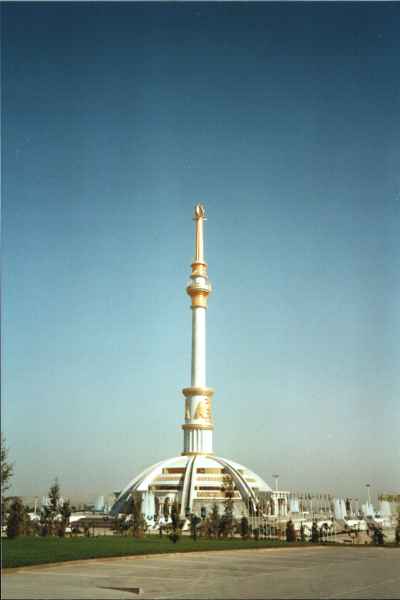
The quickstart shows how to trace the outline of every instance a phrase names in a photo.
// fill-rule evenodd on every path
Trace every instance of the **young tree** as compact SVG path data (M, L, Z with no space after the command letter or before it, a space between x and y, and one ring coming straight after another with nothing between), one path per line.
M300 538L301 542L305 542L306 541L305 530L303 523L301 523L300 532Z
M289 542L295 542L296 540L296 534L294 524L292 520L289 520L286 525L286 541Z
M61 507L60 508L61 520L58 524L57 531L58 536L60 537L64 537L66 528L69 524L69 519L71 515L71 510L69 501L64 501Z
M196 514L192 513L191 513L189 517L190 519L190 528L192 537L195 542L197 539L197 530L198 526L201 521L201 520Z
M234 522L233 515L234 502L233 500L235 487L231 475L225 475L223 479L223 485L222 489L224 493L225 497L224 502L224 512L221 519L219 525L219 535L225 537L229 536L232 537L233 533Z
M399 513L398 521L397 525L395 529L395 541L396 545L400 545L400 515Z
M135 492L132 494L131 503L132 501L131 510L132 519L131 521L132 535L135 537L143 537L144 532L146 527L146 523L144 517L142 513L142 494L139 492Z
M116 516L113 521L112 528L113 533L117 534L118 535L122 535L124 530L125 518L124 516L120 517L121 516Z
M207 510L206 506L202 505L200 511L200 516L201 520L199 525L198 528L198 533L200 537L204 537L209 534L208 533L207 511Z
M375 527L373 535L373 543L376 545L384 545L384 537L385 537L381 528L379 527Z
M323 523L320 529L320 539L322 543L327 543L328 539L328 534L329 528L327 522ZM358 532L356 529L355 531L351 533L354 533L354 538L357 538Z
M83 525L83 529L85 537L90 537L90 523L86 521L84 521Z
M240 534L242 538L243 539L247 539L249 536L249 522L247 517L246 516L242 516L240 523Z
M8 447L7 449L5 438L1 432L1 452L0 450L1 458L1 522L4 522L5 514L5 508L7 500L8 499L5 494L9 489L11 485L11 478L13 474L13 464L8 461Z
M50 509L46 506L43 506L42 509L40 517L40 534L42 537L46 537L52 533L52 528L51 513Z
M311 535L311 542L314 543L318 543L319 541L319 535L318 526L316 521L313 521Z
M171 506L171 522L172 532L170 536L171 541L175 543L179 540L181 528L183 524L179 517L179 507L176 499Z
M9 514L7 520L7 536L10 540L24 533L25 512L23 504L20 498L16 497L13 500L10 506Z
M57 521L57 518L60 514L61 505L60 500L60 488L57 477L54 481L55 482L51 485L48 493L49 501L48 505L42 507L42 512L40 521L41 523L41 535L44 536L56 534L63 536L63 518L61 513L61 521Z
M38 533L38 528L36 523L31 518L29 513L34 511L32 509L27 506L24 505L23 520L23 535L28 536Z
M53 485L50 487L49 492L49 497L50 505L49 507L52 514L55 517L59 511L60 497L60 487L58 482L58 478L55 478Z
M219 509L217 503L215 502L212 507L211 513L209 515L207 521L208 537L217 537L220 530L220 518Z
M154 517L155 521L158 520L158 519L160 515L160 500L158 496L155 496L154 500L155 502L155 512Z
M170 512L170 504L169 499L170 498L166 497L163 504L163 515L166 523L168 521Z

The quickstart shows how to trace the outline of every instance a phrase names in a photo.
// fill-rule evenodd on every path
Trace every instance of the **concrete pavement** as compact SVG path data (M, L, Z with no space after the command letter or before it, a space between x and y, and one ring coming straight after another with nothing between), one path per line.
M159 598L222 599L250 598L351 599L400 599L400 550L380 547L307 547L227 551L89 560L9 570L2 577L2 597L6 599L131 599L137 597L142 600ZM138 595L138 588L144 592Z

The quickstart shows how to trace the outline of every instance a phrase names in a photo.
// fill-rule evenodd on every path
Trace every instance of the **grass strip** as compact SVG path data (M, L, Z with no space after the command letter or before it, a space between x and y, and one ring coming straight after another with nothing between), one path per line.
M270 540L253 540L231 539L211 540L202 538L195 541L191 538L182 536L177 543L173 543L166 537L147 536L141 539L125 536L100 536L96 537L59 538L55 537L20 537L10 540L2 538L2 548L3 568L12 568L58 562L98 558L139 555L218 550L250 549L289 546L286 542ZM293 546L297 544L289 544Z
M20 537L10 540L2 538L2 568L11 568L69 561L111 557L160 554L217 550L233 550L270 548L315 547L319 545L299 542L293 543L288 543L284 541L270 540L214 539L201 538L196 541L189 537L183 536L174 545L167 537L147 536L141 539L125 536L99 536L95 537L58 538L54 537ZM359 545L332 543L322 545L326 546L338 546L343 548L370 548L371 545ZM380 548L395 548L400 549L400 545L386 544Z

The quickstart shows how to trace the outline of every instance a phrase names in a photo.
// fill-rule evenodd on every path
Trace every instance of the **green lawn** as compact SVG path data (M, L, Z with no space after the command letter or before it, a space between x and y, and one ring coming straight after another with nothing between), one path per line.
M3 567L7 568L74 560L117 556L180 552L253 548L274 547L281 545L288 546L286 542L264 540L243 540L239 539L227 540L215 540L199 539L195 541L188 537L182 537L175 545L166 537L147 536L141 540L125 536L100 536L96 537L59 538L55 537L42 538L38 537L20 537L10 540L3 538L2 543Z

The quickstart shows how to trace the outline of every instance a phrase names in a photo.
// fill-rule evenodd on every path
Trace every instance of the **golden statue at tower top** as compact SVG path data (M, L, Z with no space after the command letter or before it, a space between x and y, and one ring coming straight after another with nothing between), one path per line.
M201 218L204 219L206 218L205 208L203 204L199 203L200 204L196 204L194 211L194 219L196 220Z
M195 245L195 262L204 263L204 252L203 229L203 221L206 220L206 216L204 204L200 204L196 204L194 211L194 217L193 217L196 222Z

